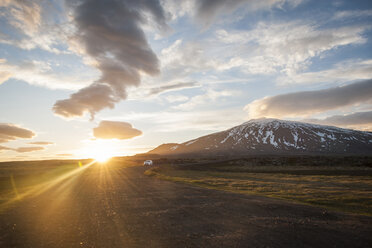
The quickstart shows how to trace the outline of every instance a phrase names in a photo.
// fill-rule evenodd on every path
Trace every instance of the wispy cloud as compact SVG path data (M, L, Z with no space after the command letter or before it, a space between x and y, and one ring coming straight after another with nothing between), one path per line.
M40 5L36 2L32 1L26 1L16 0L12 1L6 0L0 2L0 7L6 7L8 8L6 13L4 13L11 24L18 29L22 31L30 34L35 33L38 29L41 23L41 9Z
M324 83L342 82L358 80L368 79L372 78L372 60L349 60L336 63L332 68L324 70L307 72L297 72L290 75L281 76L277 78L277 82L282 85L289 84L301 84Z
M53 145L54 143L53 142L41 141L37 141L33 142L29 142L28 144L39 145Z
M3 146L0 145L0 152L3 151L14 151L20 153L25 153L29 152L40 151L45 149L45 147L36 146L24 147L13 148L9 147Z
M77 74L72 75L67 73L58 73L53 70L49 62L34 60L33 61L21 62L17 64L12 64L4 59L0 59L0 84L5 82L10 79L21 80L33 85L41 86L53 89L59 89L76 90L81 88L90 84L94 76L86 76L82 75L83 73L76 75Z
M149 92L149 95L155 95L171 91L179 90L189 88L200 87L200 84L196 82L176 82L178 83L173 83L165 85L158 87L151 88Z
M314 24L295 21L290 22L268 23L262 22L257 24L256 28L249 31L233 31L219 30L215 33L219 41L224 43L235 53L230 53L231 57L228 62L220 66L220 70L227 70L233 68L239 68L244 72L248 74L266 74L281 73L289 76L305 69L311 64L311 59L320 55L327 51L343 46L354 44L364 44L367 40L362 34L370 27L366 26L348 26L333 28L321 28Z
M20 153L22 153L29 152L40 151L45 149L45 147L37 146L34 146L30 147L20 147L13 150Z
M70 28L63 25L55 25L47 22L43 19L48 19L47 17L60 15L56 10L56 6L57 2L54 3L42 4L42 1L30 1L14 0L12 1L6 0L0 2L0 7L6 8L2 15L6 18L8 24L17 30L18 35L1 33L0 38L0 43L3 43L16 46L22 49L29 50L39 48L49 52L56 53L56 54L66 52L62 50L57 46L66 43L68 35L67 30ZM62 6L57 7L62 9Z
M218 17L224 16L228 16L238 9L243 8L246 12L250 12L262 10L268 10L272 8L282 8L285 4L292 8L298 5L304 1L302 0L217 0L191 0L181 1L169 0L165 0L164 3L165 8L169 11L173 20L186 15L196 20L205 29L212 25Z
M190 131L220 131L242 123L246 120L243 111L239 109L229 108L227 109L202 110L198 109L179 111L169 111L147 112L143 113L139 112L126 114L120 117L115 117L131 121L151 123L151 132L162 132L167 133L171 132Z
M184 95L177 94L173 94L171 95L167 95L165 98L168 102L173 103L180 102L184 102L190 99L188 98L190 97L188 97Z
M4 150L12 150L14 149L4 146L0 145L0 152Z
M215 105L217 101L223 98L228 97L229 97L240 94L238 92L230 90L219 90L219 91L211 89L207 89L205 93L191 97L187 102L178 105L173 107L174 109L181 110L191 110L195 108L199 108L203 105L209 104L210 105Z
M346 10L344 11L339 11L335 13L332 19L337 19L335 20L350 18L356 18L367 17L372 16L372 10Z

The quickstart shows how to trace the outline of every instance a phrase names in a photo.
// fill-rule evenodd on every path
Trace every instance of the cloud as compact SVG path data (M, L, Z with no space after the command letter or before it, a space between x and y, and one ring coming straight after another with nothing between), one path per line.
M74 20L76 27L76 32L73 38L76 43L84 54L94 60L94 65L101 73L101 77L91 85L71 95L69 99L57 101L53 108L55 114L68 118L77 117L89 112L93 119L95 113L105 108L113 108L114 104L127 98L127 88L133 86L138 86L140 83L140 76L142 72L149 75L155 75L159 73L159 62L157 57L150 47L141 26L150 20L154 23L162 30L168 29L165 19L165 14L159 2L155 0L133 1L118 1L110 0L106 1L96 0L85 0L78 3L77 5L75 1L69 1L69 5L73 10ZM98 101L94 98L98 96Z
M211 89L208 89L204 94L193 96L190 100L186 102L173 107L174 109L183 110L191 110L195 108L200 108L202 104L203 105L206 104L210 105L211 103L214 107L216 104L217 100L219 100L226 97L230 97L238 94L239 93L234 91L228 90L221 90L219 91Z
M0 144L0 152L4 150L8 150L13 151L20 153L30 152L43 150L46 148L37 146L29 147L25 147L13 148L2 146Z
M52 145L55 143L51 142L42 141L39 141L35 142L30 142L27 144L40 145Z
M325 89L314 91L305 91L279 95L267 97L253 101L244 108L248 113L251 118L268 117L276 117L280 118L285 117L291 117L306 116L327 111L360 104L372 104L372 79L354 83L344 86Z
M169 95L165 96L165 98L168 102L172 103L179 102L184 102L190 99L189 98L189 97L184 95L176 94L174 95Z
M155 95L160 94L166 92L183 89L188 88L192 88L201 86L196 82L180 82L176 83L173 83L150 89L149 95Z
M57 101L53 107L54 113L63 117L69 118L82 116L86 111L90 112L92 119L95 113L105 108L113 108L118 100L113 90L109 85L97 83L95 83L87 87L86 87L71 95L69 99L61 100Z
M3 143L18 139L29 139L35 136L36 135L33 131L17 126L13 124L5 123L0 123L0 143Z
M160 57L162 64L162 73L161 77L163 81L168 81L176 76L179 78L182 78L196 72L205 71L209 69L213 69L215 63L206 57L205 50L201 43L202 42L184 42L182 39L178 39L172 44L168 47L163 49L161 52Z
M206 27L210 26L218 16L223 15L229 14L233 12L244 5L244 8L248 11L255 11L265 9L269 9L275 7L282 7L286 4L288 4L293 7L294 7L301 3L301 0L197 0L195 6L196 11L195 15L196 19Z
M0 71L0 84L1 84L8 80L12 75L10 72L4 71Z
M61 154L56 154L56 156L69 157L75 156L73 155L75 154L65 153L59 153Z
M241 110L235 108L203 110L199 108L196 109L179 111L163 111L140 113L138 112L125 114L119 117L128 120L147 123L151 123L152 125L151 131L156 133L161 132L169 133L169 132L192 131L219 131L230 128L233 126L241 124L245 120Z
M94 137L101 139L130 139L137 136L142 135L142 133L140 130L133 128L131 124L126 122L110 121L101 121L98 127L97 127L93 129L93 133Z
M6 81L11 78L24 81L30 84L35 85L47 87L53 89L63 89L76 90L88 85L91 83L92 77L91 75L88 76L81 72L77 75L72 75L68 73L55 73L49 62L35 60L29 61L23 61L17 64L12 64L4 59L0 59L0 84Z
M20 153L31 152L38 151L46 149L43 147L38 146L34 146L32 147L20 147L13 150Z
M4 150L13 150L13 149L5 146L1 146L0 144L0 152Z
M364 80L372 78L372 60L346 60L348 61L343 61L336 64L331 68L326 70L316 71L311 72L293 73L289 75L284 76L277 79L278 83L283 85L288 84L305 84L327 82L341 82L357 80Z
M221 42L225 44L224 49L229 52L230 58L227 57L228 61L219 66L220 70L226 70L234 68L239 68L247 74L266 74L281 73L285 75L290 76L306 69L311 65L311 59L321 55L326 52L337 48L341 46L362 44L367 41L363 34L370 27L361 25L357 26L347 26L331 28L323 28L315 24L295 21L289 22L270 23L260 22L254 29L247 31L227 31L222 29L216 31L217 41Z
M32 49L39 48L54 53L62 53L61 47L56 46L66 42L67 38L67 33L65 29L70 28L66 21L64 25L53 25L48 19L59 19L62 23L66 17L63 17L56 9L63 10L63 4L57 2L42 4L43 1L4 0L0 2L0 6L6 10L2 12L2 17L5 17L5 24L10 25L9 30L12 32L0 34L0 43L16 46L22 49L30 50ZM12 27L15 30L11 30Z
M32 1L12 0L4 0L0 2L0 7L8 7L8 9L5 13L11 25L24 32L32 33L37 31L41 23L41 9L37 2Z
M343 115L338 115L330 116L324 119L307 119L303 121L319 124L322 124L338 126L345 127L365 127L362 129L367 129L372 130L372 111L367 111L369 112L359 112Z
M335 20L341 19L352 18L356 18L367 17L372 16L372 10L349 10L345 11L342 11L336 12L332 19L337 19Z

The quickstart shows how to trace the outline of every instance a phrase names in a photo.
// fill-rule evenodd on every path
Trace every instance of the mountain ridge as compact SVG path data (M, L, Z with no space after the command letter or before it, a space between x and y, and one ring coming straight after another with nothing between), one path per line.
M199 137L182 143L173 143L163 144L148 152L148 154L171 155L219 156L239 156L265 154L277 155L294 154L312 154L316 155L325 154L360 154L367 155L371 154L372 148L372 132L354 130L325 125L294 121L283 120L268 118L263 118L259 119L253 119L226 130Z

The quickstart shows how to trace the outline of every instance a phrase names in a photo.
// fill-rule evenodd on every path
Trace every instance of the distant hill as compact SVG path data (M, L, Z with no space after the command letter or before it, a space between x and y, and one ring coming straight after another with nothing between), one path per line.
M333 155L337 154L352 155L372 155L372 133L370 132L351 130L330 126L311 124L307 123L264 118L251 120L240 125L227 130L200 137L180 144L175 143L163 144L148 152L148 154L170 155L205 156L242 156L266 154L269 155L298 155L302 154L311 155Z

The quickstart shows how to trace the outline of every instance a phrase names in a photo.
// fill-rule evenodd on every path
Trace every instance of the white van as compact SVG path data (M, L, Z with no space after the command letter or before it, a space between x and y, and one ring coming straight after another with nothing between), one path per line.
M145 166L149 166L153 165L153 161L151 160L147 160L143 162L145 163L143 165Z

